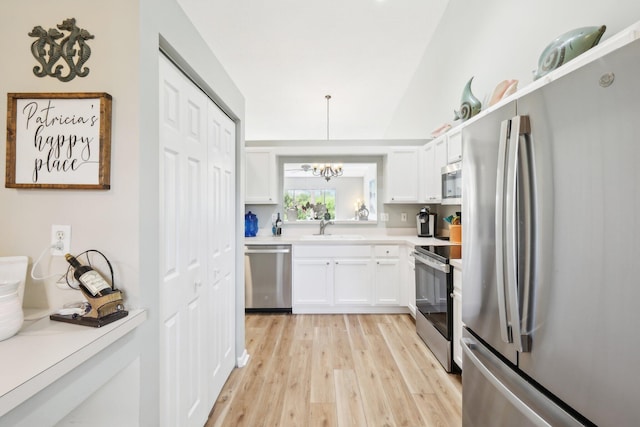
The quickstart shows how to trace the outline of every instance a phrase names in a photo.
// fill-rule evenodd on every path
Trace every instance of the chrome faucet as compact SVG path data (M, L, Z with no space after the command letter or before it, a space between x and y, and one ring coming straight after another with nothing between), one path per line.
M321 219L320 224L320 229L319 233L320 235L324 235L325 233L325 229L327 225L331 225L335 223L332 221L326 221L323 219Z

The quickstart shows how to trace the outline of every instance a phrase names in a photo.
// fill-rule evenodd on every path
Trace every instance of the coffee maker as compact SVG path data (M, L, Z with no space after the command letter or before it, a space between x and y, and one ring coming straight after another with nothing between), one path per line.
M416 216L417 226L417 237L435 237L436 214L430 214L428 207L423 207Z

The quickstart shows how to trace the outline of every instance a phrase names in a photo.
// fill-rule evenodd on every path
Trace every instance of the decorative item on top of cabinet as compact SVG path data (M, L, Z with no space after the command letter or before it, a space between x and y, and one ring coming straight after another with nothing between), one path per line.
M471 90L471 85L473 78L473 76L466 84L462 94L460 110L454 110L454 120L461 119L463 121L467 120L480 112L481 108L481 103L473 94Z
M534 73L534 80L536 80L566 63L598 44L602 36L606 29L605 25L599 26L583 27L572 30L559 36L550 43L543 51L538 61L538 68Z
M516 92L518 84L518 80L502 80L495 88L491 95L488 103L488 107L492 106L501 100Z
M446 132L450 129L451 129L452 125L448 123L445 123L440 126L434 130L432 131L431 136L432 138L436 138L440 136Z

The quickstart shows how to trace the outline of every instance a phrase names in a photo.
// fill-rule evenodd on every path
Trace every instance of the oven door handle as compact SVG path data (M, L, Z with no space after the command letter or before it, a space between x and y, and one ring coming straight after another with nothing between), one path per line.
M446 273L450 273L450 265L445 263L440 262L423 256L417 252L413 252L415 260L424 264L439 271Z

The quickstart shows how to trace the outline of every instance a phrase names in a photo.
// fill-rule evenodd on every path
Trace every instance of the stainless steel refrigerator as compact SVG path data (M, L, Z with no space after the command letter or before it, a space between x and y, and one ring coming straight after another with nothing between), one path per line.
M463 280L462 319L465 326L463 340L463 425L468 426L590 425L609 426L640 426L640 42L636 40L538 88L472 122L463 129Z

